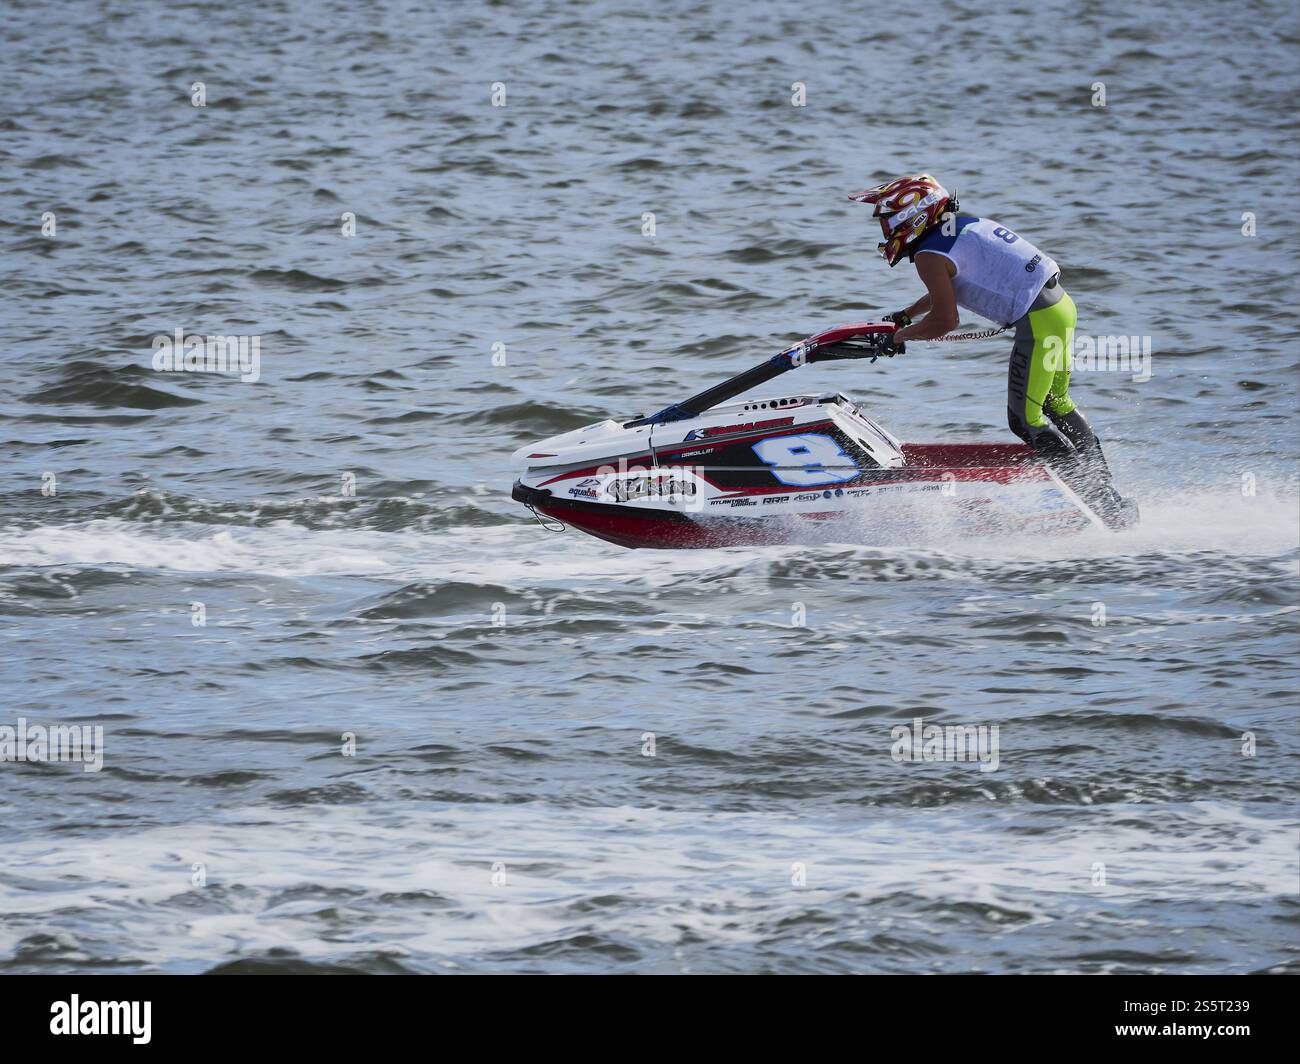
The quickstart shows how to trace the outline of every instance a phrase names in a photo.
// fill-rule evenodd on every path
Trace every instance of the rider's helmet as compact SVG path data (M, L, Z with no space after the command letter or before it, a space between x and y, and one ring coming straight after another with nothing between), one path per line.
M849 195L850 200L876 205L872 215L879 218L885 240L877 246L891 268L906 256L911 257L920 241L938 229L947 213L955 214L958 209L957 197L950 193L928 173L899 178L877 187Z

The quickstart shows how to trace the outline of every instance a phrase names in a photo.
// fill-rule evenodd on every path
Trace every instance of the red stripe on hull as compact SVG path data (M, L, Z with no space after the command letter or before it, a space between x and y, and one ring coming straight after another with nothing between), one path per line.
M1038 463L1042 461L1029 445L1021 443L929 444L903 443L901 447L906 465L924 468L959 468L977 466L1014 466Z
M601 539L629 548L650 548L681 549L754 545L770 542L773 530L758 528L748 532L740 527L710 528L686 519L667 519L648 515L571 509L561 506L542 506L535 507L543 513Z

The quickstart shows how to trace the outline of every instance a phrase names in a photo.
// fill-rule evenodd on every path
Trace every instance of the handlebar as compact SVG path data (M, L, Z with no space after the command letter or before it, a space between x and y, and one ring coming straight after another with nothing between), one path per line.
M897 331L898 327L894 322L870 322L837 326L808 338L750 369L681 402L670 406L654 414L627 422L624 427L659 424L691 418L716 405L805 363L868 358L873 362L884 353L880 349L880 339Z

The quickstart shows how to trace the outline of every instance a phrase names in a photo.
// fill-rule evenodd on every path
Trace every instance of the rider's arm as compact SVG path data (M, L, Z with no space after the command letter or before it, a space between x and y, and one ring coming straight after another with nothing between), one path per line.
M915 259L918 274L927 288L927 294L910 309L908 315L928 311L924 319L894 334L895 342L932 339L944 335L956 327L959 322L958 310L950 274L951 262L945 256L931 253L918 253Z
M920 316L929 312L931 305L930 295L927 293L923 295L913 304L905 309L904 313L910 318L914 320Z

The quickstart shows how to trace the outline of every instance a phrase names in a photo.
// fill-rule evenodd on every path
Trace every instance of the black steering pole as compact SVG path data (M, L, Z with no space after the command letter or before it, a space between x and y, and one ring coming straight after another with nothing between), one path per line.
M626 422L625 427L659 424L688 419L805 363L867 358L873 362L883 354L892 355L892 351L882 351L881 339L890 333L875 323L868 323L874 328L870 332L865 325L855 332L855 327L840 327L807 339L751 368L693 396L651 415Z

